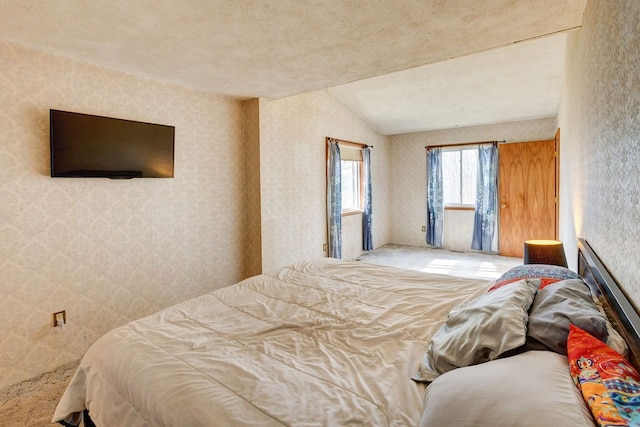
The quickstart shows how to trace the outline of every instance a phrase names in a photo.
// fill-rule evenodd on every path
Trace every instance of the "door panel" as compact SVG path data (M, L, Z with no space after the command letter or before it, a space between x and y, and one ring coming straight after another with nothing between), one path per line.
M555 140L501 144L499 148L499 189L500 211L500 253L505 256L522 257L524 241L531 239L556 239L556 171Z

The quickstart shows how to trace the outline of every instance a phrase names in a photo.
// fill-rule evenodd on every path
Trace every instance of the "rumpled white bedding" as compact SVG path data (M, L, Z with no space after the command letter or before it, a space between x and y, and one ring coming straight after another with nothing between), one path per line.
M277 278L261 275L179 304L111 331L98 340L87 352L56 410L53 421L58 421L87 408L96 426L268 426L353 425L394 426L417 425L422 414L425 385L411 381L431 337L441 325L452 307L485 291L491 282L411 271L327 258L297 264L282 270Z

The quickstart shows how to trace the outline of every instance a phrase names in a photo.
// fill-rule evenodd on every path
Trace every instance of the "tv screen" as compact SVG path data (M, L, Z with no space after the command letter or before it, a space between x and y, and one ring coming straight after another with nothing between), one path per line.
M59 177L160 178L173 178L175 127L57 110L51 109L50 117L51 177Z

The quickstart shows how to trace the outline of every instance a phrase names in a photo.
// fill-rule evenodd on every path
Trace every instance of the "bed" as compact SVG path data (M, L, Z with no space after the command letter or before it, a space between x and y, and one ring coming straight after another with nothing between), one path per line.
M525 335L535 316L528 316L544 277L505 277L502 283L404 270L355 262L320 259L285 267L277 276L261 275L168 308L107 333L89 348L57 407L52 421L72 425L123 426L260 426L367 425L371 426L506 425L595 425L588 399L574 382L582 373L570 372L570 357L544 348L545 334L536 341ZM585 241L580 241L580 272L592 290L594 306L606 319L606 341L636 363L639 319L632 307L599 262ZM557 277L547 286L565 289L574 278ZM461 335L454 347L449 335ZM616 328L615 340L607 334Z

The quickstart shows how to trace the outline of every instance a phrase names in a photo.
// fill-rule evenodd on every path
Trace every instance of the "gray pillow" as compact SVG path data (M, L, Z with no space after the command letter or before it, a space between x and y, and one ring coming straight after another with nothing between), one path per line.
M477 364L495 359L501 355L524 345L526 338L528 311L540 282L538 279L524 279L504 286L482 295L474 300L457 306L452 309L444 325L436 332L424 356L418 371L412 378L417 381L431 382L441 374L457 368Z
M532 348L540 348L536 343L541 344L544 348L563 355L567 355L567 342L570 322L606 343L608 335L606 319L598 309L592 298L590 288L581 280L571 279L553 283L539 290L535 297L529 313L527 347Z

